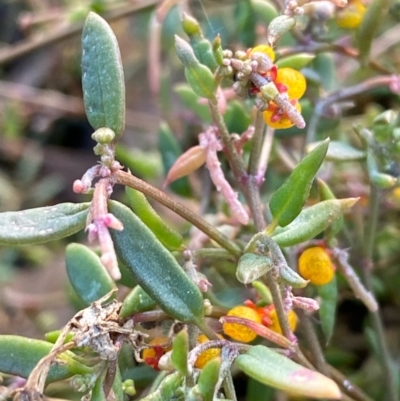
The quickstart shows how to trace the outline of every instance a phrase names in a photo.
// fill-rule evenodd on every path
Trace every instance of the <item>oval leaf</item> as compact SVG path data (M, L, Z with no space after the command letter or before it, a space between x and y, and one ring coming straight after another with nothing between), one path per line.
M82 35L82 80L84 100L87 117L94 129L105 127L112 129L116 135L115 141L121 136L125 126L125 90L124 77L120 53L116 37L107 22L97 14L90 12L85 22Z
M276 64L278 68L292 68L296 70L300 70L308 65L315 57L315 55L311 53L300 53L298 54L292 55L278 60L275 64Z
M262 383L293 394L306 396L307 397L318 398L341 399L341 393L339 388L335 382L327 377L315 371L312 371L273 351L262 345L253 346L247 353L238 356L235 363L238 368L252 378Z
M69 279L76 293L86 305L88 305L104 296L116 288L116 286L101 261L99 256L91 250L85 246L80 244L72 243L66 247L66 268Z
M85 227L89 203L73 204L75 203L63 203L54 206L44 207L13 212L8 212L0 213L0 245L16 245L37 244L59 239L69 236L79 231Z
M238 268L237 266L236 276L239 281L244 284L248 284L251 283L267 273L267 272L273 268L274 264L271 258L267 256L262 256L251 253L246 253L241 256L238 262Z
M2 335L0 338L0 372L25 378L27 378L33 369L42 358L50 353L54 344L44 341L11 335ZM77 374L82 375L92 373L91 369L76 361L72 352L67 351L57 356L56 360L58 360L62 363L53 364L47 377L46 383L67 379Z
M272 238L278 245L283 247L295 245L311 239L323 231L333 222L346 210L354 205L358 198L347 198L345 199L324 201L303 210L297 218L289 225L283 229L279 230L276 230Z
M284 227L293 221L299 214L305 202L309 195L310 189L315 176L319 168L323 161L329 145L329 139L326 139L298 164L284 184L272 195L269 205L274 219L280 226Z
M110 230L117 254L125 265L132 273L134 277L141 286L162 309L171 316L181 321L201 324L203 320L203 298L199 289L190 279L178 263L143 222L127 207L117 202L111 201L108 209L123 223L124 227L123 231Z

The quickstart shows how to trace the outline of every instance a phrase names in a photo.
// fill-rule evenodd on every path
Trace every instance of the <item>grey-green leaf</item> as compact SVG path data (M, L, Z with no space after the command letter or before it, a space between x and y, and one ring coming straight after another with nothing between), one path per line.
M54 344L44 341L12 335L0 335L0 372L27 378L33 369L42 358L50 353ZM76 360L72 352L67 351L57 357L59 363L52 366L47 377L47 383L66 379L77 374L84 375L92 372L91 368L86 367Z
M67 245L66 252L66 268L69 279L75 291L85 304L88 305L104 296L112 291L116 286L101 261L98 255L84 245L75 243Z
M315 371L312 371L298 364L286 357L273 351L266 347L261 345L253 346L246 354L239 355L235 362L236 366L250 377L262 383L296 395L302 395L307 397L318 398L341 399L341 394L340 390L335 382L327 377Z
M174 318L184 322L189 322L197 324L201 324L204 318L203 303L203 298L199 289L187 275L182 268L146 225L127 207L118 202L109 201L109 211L124 224L123 231L110 230L116 251L118 256L132 274L144 291L167 313Z
M358 198L347 198L345 199L336 199L324 201L303 210L295 220L285 228L276 230L272 238L279 246L283 247L295 245L311 239L323 231L334 221L340 216L358 200Z
M329 139L324 141L309 154L298 164L284 184L272 195L269 206L274 219L282 227L286 226L294 220L299 214L303 206L309 195L310 189L315 176L319 168L323 161L329 145Z
M120 53L116 37L107 22L97 14L90 12L85 22L82 35L82 81L85 107L87 116L90 123L95 130L104 127L112 129L115 133L115 142L121 135L125 127L125 90L124 77Z
M0 213L0 245L16 245L37 244L59 239L69 236L79 231L85 227L89 203L82 203L78 204L70 203L62 203L54 206L44 207L11 212Z

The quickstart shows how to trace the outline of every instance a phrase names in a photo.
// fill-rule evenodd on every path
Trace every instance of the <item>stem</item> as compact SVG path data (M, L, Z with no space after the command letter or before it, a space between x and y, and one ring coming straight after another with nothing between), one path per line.
M372 292L372 288L373 252L379 212L379 190L375 187L371 185L369 220L367 234L365 238L364 247L365 264L362 270L366 288ZM392 362L386 341L382 320L378 308L375 312L370 311L372 324L376 334L380 351L380 359L384 373L384 380L385 380L388 393L388 400L393 401L399 401L399 398L393 373L391 368Z
M350 395L353 399L360 401L374 401L358 387L354 384L345 376L339 371L333 367L329 365L328 367L331 378Z
M149 196L176 213L195 226L224 248L236 256L241 255L241 250L238 245L231 240L202 218L180 203L174 200L162 191L143 181L129 173L119 170L113 175L117 183L133 188Z
M223 385L224 391L226 398L227 399L233 401L237 401L236 393L233 382L232 376L231 374L227 374L224 380Z
M324 357L320 343L317 336L313 325L308 314L303 311L299 311L301 326L303 328L306 340L307 340L313 359L313 361L316 367L320 372L329 377L329 370Z
M263 145L265 133L265 124L263 118L262 112L258 110L256 116L255 129L252 142L252 146L250 156L248 168L248 173L251 177L257 174L259 162Z

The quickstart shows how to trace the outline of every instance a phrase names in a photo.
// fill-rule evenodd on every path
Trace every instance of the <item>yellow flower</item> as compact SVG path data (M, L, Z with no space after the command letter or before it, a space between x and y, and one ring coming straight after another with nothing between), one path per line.
M224 333L229 336L233 339L239 341L247 343L252 341L258 336L255 332L249 328L243 325L235 323L223 323L223 329ZM234 316L243 318L251 320L257 323L261 323L262 319L255 309L245 306L240 305L235 307L228 312L228 316Z
M270 46L266 45L258 45L250 50L249 54L250 56L253 52L254 53L258 52L266 54L270 58L272 62L275 60L275 54L273 50Z
M142 357L146 364L150 366L155 370L159 370L158 363L160 359L164 354L172 349L170 339L167 337L157 337L149 342L150 348L144 349L142 353Z
M270 329L280 334L283 334L282 331L275 308L273 308L269 313L269 317L271 321L271 324L267 326ZM298 317L297 317L296 313L292 310L290 310L287 314L288 322L291 329L294 332L297 326Z
M303 74L296 70L291 68L278 68L276 79L274 81L277 86L280 84L287 86L287 94L290 99L300 99L304 95L306 88L306 80Z
M206 364L206 363L215 358L219 356L220 356L221 350L218 348L211 348L201 353L197 359L195 363L195 367L202 369ZM198 337L197 341L198 345L209 341L209 339L203 334ZM222 339L224 338L220 335L217 336Z
M274 102L270 102L270 104L267 110L263 112L263 118L267 125L273 128L278 129L284 129L292 127L294 124L288 116L280 110L278 106ZM298 112L301 113L301 107L300 103L296 100L295 106Z
M312 247L305 250L301 255L299 259L299 266L298 266L300 275L304 278L310 280L310 282L316 285L323 285L329 283L333 278L335 269L330 257L326 251L323 247Z
M337 11L335 19L337 25L344 29L354 29L358 27L361 23L366 10L365 6L362 2L358 0L354 0L349 2L348 6L344 8Z

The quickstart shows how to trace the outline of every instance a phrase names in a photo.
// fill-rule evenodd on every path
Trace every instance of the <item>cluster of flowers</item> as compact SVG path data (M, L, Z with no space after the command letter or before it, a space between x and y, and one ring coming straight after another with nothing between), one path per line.
M292 68L285 67L283 68L279 68L274 64L271 69L263 74L268 80L274 83L277 89L280 94L286 94L290 103L294 106L299 113L301 112L301 108L299 100L304 94L306 90L306 80L303 74ZM263 113L264 119L267 125L273 128L280 129L291 128L295 124L289 117L274 101L270 101L268 107ZM267 45L259 45L249 50L248 55L250 56L256 53L262 53L269 57L273 63L275 59L275 54L272 48ZM260 91L254 84L250 89L250 93L256 93Z

